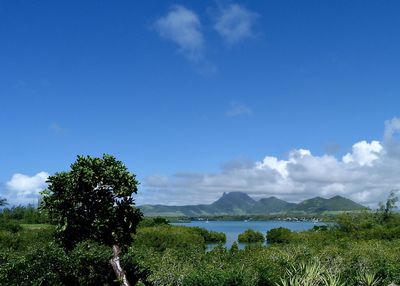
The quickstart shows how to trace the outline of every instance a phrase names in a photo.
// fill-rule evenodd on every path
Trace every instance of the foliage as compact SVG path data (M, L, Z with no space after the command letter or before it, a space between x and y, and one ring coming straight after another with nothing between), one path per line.
M370 273L367 272L360 274L358 278L359 285L364 286L376 286L380 285L381 279L374 273Z
M250 229L249 229L244 232L238 235L238 241L241 243L247 243L260 242L264 242L265 240L264 236L261 232Z
M140 220L142 214L134 206L132 195L137 192L137 182L134 174L129 172L122 162L109 155L105 155L101 158L97 158L78 156L76 162L72 164L70 171L58 173L48 178L48 189L43 192L42 209L47 212L52 223L56 224L56 236L58 240L67 250L71 250L77 243L90 239L108 245L118 244L122 246L129 245L132 240L131 233L135 232L136 227Z
M315 225L312 230L315 231L326 231L328 230L328 226L326 225Z
M3 206L7 204L7 200L4 198L0 198L0 206Z
M139 228L133 244L122 258L122 263L128 274L131 282L139 280L145 285L295 285L347 285L351 286L370 285L374 281L380 285L387 285L400 282L400 240L366 239L351 237L335 228L324 231L309 231L301 233L292 233L291 242L284 244L276 244L266 247L252 247L241 250L234 246L230 251L220 245L209 252L204 252L204 238L192 228L179 226L159 225L157 226ZM8 231L0 231L0 285L114 285L114 277L108 263L111 253L110 248L91 242L81 242L71 251L67 252L52 241L53 228L49 227L39 229L23 229L15 234ZM319 284L284 284L295 281L303 281L306 277L313 283L317 280ZM316 279L310 279L310 273L318 274Z
M379 210L382 221L384 222L388 221L391 217L393 213L393 209L396 208L396 204L398 201L398 197L396 196L394 191L391 191L385 204L381 203L380 202L380 206Z
M1 222L0 225L0 231L3 230L8 231L14 233L16 233L23 229L22 228L20 224L13 222Z
M48 221L47 218L43 212L41 212L35 207L31 205L27 205L29 206L19 206L8 208L4 208L4 209L0 211L0 221L9 221L11 220L21 224L36 224L45 223Z
M178 248L189 249L194 248L203 250L205 247L205 242L203 237L197 232L192 230L188 227L178 226L163 225L159 225L154 227L149 227L139 228L137 233L134 238L135 244L141 246L150 247L157 251L164 251L169 248Z
M167 225L169 224L169 220L165 218L161 217L145 217L140 221L139 226L140 227L150 227L160 225Z
M179 286L214 285L229 286L236 285L283 286L287 285L318 286L385 286L392 283L400 284L400 231L400 217L393 212L388 220L382 220L381 213L366 212L357 214L344 214L335 225L298 233L291 231L288 243L273 243L267 247L260 245L240 250L235 243L230 250L220 245L209 251L205 251L205 231L197 228L169 225L162 222L156 223L152 218L149 226L141 225L134 236L134 243L121 258L121 262L133 285L174 285ZM53 226L35 225L38 227L24 227L16 233L6 230L0 230L0 285L117 285L108 262L112 254L109 247L90 241L79 242L72 251L66 251L57 244L52 242ZM280 237L286 231L279 230Z
M359 213L347 213L339 215L336 220L336 224L335 228L340 232L358 239L377 239L392 240L400 237L400 214L392 212L398 198L391 192L385 204L382 203L380 209L375 213L369 212L367 211Z
M292 231L286 228L280 227L279 228L275 228L268 231L266 236L268 244L269 243L286 243L290 242L292 235Z
M222 243L226 242L226 237L225 233L221 232L211 231L204 228L196 227L191 227L192 231L196 232L197 233L203 237L205 242L208 243Z
M31 247L23 256L2 254L2 266L0 269L0 284L3 285L92 285L117 285L114 281L114 275L108 261L112 256L110 248L92 243L79 243L72 252L67 253L57 245L53 243L49 243L39 247Z
M280 285L285 286L296 286L300 285L307 286L344 286L345 284L341 281L339 273L335 273L335 270L329 269L322 265L319 260L315 260L307 263L302 262L296 265L292 265L291 267L286 269L286 277L281 279Z

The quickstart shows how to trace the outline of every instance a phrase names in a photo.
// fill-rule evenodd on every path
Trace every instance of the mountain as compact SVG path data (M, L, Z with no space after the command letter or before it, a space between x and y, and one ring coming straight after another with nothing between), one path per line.
M319 197L314 198L303 201L296 205L293 210L308 213L318 213L330 211L339 211L360 210L365 209L365 207L350 200L346 198L339 196L335 196L329 199L326 199Z
M294 208L297 204L287 202L283 200L279 199L275 197L270 197L268 198L263 198L256 202L252 209L252 212L258 214L278 213L286 210L290 210Z
M195 205L177 206L155 205L143 205L139 207L146 216L184 216L193 217L223 215L258 215L281 214L299 213L306 214L314 214L328 212L353 211L365 209L365 207L341 196L336 196L328 199L317 197L305 200L297 204L284 201L275 197L263 198L259 200L255 200L245 193L241 192L225 193L216 201L209 205Z
M245 193L239 192L232 192L228 193L223 193L222 197L210 205L211 209L212 209L216 212L224 214L225 213L229 214L234 213L240 215L245 215L250 212L252 207L255 205L256 201L249 196Z

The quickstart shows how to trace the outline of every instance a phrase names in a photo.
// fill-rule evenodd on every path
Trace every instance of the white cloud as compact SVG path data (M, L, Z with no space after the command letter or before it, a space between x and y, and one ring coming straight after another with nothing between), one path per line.
M174 176L155 176L145 179L145 190L138 194L140 203L186 204L209 203L218 198L225 191L244 191L257 198L273 195L286 200L295 202L315 196L327 196L342 195L358 202L374 207L380 201L384 201L391 190L400 188L400 151L400 141L394 137L400 129L397 124L400 120L396 118L386 124L383 141L364 141L356 142L352 147L352 151L339 159L332 155L325 154L318 156L312 154L310 150L298 149L291 151L286 159L268 156L257 162L242 164L232 164L233 168L222 168L219 172L211 173L194 173L189 174L181 173Z
M230 117L234 117L246 115L248 116L253 114L252 109L249 107L243 104L236 102L231 102L229 108L225 113L226 116Z
M383 151L383 148L379 141L373 141L369 143L365 141L361 141L353 145L352 149L352 153L350 153L346 154L343 158L343 162L347 163L351 163L353 162L358 164L362 166L366 165L368 166L372 166L372 163L379 158L379 154Z
M400 130L400 118L396 118L396 117L392 119L385 122L385 127L384 138L386 141L390 141L395 133Z
M260 170L267 168L269 168L278 172L282 177L287 178L288 176L287 165L288 161L283 160L279 160L275 157L270 156L266 156L261 162L256 162L256 168Z
M221 9L220 13L216 20L214 28L222 37L227 43L232 44L236 43L240 41L253 36L253 31L252 31L254 23L258 17L258 14L248 10L242 6L236 4L232 4L225 8Z
M196 13L182 6L174 6L166 16L160 18L155 22L154 26L160 36L174 42L178 45L181 52L189 59L193 61L197 61L201 59L204 47L204 38L201 29L201 23Z
M46 181L49 175L48 173L44 172L40 172L33 176L30 176L18 173L13 175L11 179L6 183L6 187L8 191L5 196L10 204L19 204L36 203L39 197L39 193L46 187Z

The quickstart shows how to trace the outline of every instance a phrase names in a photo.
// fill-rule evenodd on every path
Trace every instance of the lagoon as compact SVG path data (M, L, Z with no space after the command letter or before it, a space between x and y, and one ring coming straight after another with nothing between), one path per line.
M211 231L224 232L227 239L225 245L229 249L236 240L237 242L238 235L248 229L251 229L259 231L266 235L266 232L271 229L280 227L284 227L296 232L303 231L311 229L316 225L325 225L321 222L305 221L292 221L272 220L267 221L195 221L180 223L172 223L175 225L182 225L192 227L201 227ZM239 248L243 249L247 244L239 244Z

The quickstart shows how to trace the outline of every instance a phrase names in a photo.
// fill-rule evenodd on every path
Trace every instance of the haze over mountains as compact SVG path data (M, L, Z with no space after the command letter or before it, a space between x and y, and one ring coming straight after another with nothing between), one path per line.
M143 205L139 207L146 216L187 216L192 217L222 215L260 215L283 214L314 214L331 212L350 211L354 211L367 208L346 198L339 196L335 196L328 199L317 197L305 200L297 204L288 202L274 197L263 198L259 200L255 200L245 193L241 192L225 193L216 201L208 205L193 205L177 206L155 205Z

